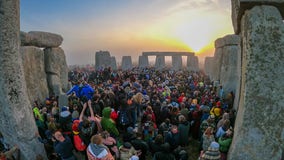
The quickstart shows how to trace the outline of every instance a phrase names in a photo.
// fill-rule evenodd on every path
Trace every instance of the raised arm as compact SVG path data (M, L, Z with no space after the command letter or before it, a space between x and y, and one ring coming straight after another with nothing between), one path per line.
M86 109L87 108L87 104L85 104L84 103L83 108L81 112L79 117L79 121L82 122L83 121L83 117Z

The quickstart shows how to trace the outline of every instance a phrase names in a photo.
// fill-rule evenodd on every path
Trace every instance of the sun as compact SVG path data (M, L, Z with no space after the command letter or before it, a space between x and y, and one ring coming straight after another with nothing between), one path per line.
M176 38L181 39L179 40L190 47L193 51L198 52L203 48L210 43L210 37L211 35L209 27L210 26L209 22L201 19L193 19L193 20L186 22L182 23L175 28L175 34Z

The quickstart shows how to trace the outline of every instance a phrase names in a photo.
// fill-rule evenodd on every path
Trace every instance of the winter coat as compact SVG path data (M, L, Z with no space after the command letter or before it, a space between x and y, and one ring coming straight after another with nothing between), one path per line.
M101 120L101 125L103 129L104 130L108 131L110 134L116 137L119 135L118 128L117 130L115 122L110 118L111 111L111 108L109 107L107 107L103 109L102 114L103 116Z
M190 125L188 121L186 121L184 122L179 124L178 127L179 134L180 138L180 145L188 145L189 141L189 137Z
M219 152L227 153L229 149L232 142L232 137L228 137L222 136L224 137L220 137L218 140L218 142L220 146L219 150L221 151Z

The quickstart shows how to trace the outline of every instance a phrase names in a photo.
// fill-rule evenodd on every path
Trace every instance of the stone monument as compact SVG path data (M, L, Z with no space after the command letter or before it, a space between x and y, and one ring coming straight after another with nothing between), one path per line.
M19 0L1 0L0 3L0 64L0 87L1 85L0 94L1 95L0 102L0 106L1 110L0 115L0 129L7 143L11 145L11 146L16 145L20 148L20 159L25 160L35 160L37 155L42 155L46 159L44 147L42 143L40 143L35 135L37 129L32 111L31 104L28 97L22 61L22 58L19 51L20 49L20 20Z

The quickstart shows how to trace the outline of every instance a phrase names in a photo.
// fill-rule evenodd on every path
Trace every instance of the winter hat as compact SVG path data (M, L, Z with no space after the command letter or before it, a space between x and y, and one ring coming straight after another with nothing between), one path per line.
M217 150L219 150L220 145L216 142L214 140L212 143L211 141L210 148Z
M215 116L213 115L211 115L207 118L210 119L215 119Z
M130 157L129 160L139 160L139 157L136 155L134 155Z
M79 120L75 120L72 125L72 130L74 134L79 134L79 128L78 128L80 121Z
M123 145L123 147L128 148L126 149L130 149L132 147L131 143L127 142L126 141Z

